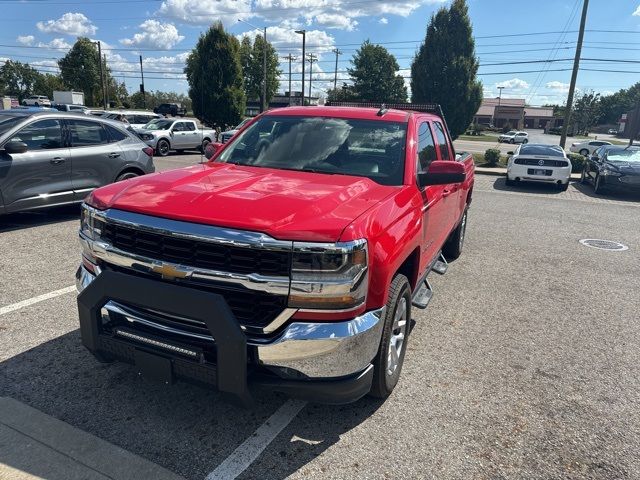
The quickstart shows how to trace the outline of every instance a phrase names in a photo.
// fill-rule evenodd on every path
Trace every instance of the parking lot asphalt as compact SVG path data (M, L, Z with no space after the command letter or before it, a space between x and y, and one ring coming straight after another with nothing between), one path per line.
M306 404L239 477L243 479L451 478L567 478L640 479L640 376L640 321L638 316L640 280L640 197L612 195L596 198L588 188L574 183L566 193L547 186L505 187L503 177L477 176L463 257L451 264L445 276L431 275L435 296L426 311L413 310L416 325L410 337L402 378L393 395L386 402L365 398L357 403L341 407ZM288 401L284 396L260 390L255 410L237 408L210 390L183 383L163 387L149 384L126 365L100 365L80 344L74 293L66 293L0 314L0 396L13 398L189 479L203 479L221 465ZM79 257L77 207L0 218L0 276L0 308L72 285ZM613 239L630 247L622 252L600 251L577 243L583 238ZM159 170L199 161L199 155L173 156L156 161Z

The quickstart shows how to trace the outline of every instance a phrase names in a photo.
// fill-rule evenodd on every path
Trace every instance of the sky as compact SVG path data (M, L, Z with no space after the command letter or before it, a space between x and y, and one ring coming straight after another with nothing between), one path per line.
M409 76L412 58L424 37L429 18L438 9L449 4L451 0L0 0L3 11L0 21L0 62L10 59L26 62L43 72L57 72L56 59L64 55L78 36L86 36L100 42L114 76L126 84L130 92L136 91L140 82L139 54L143 56L146 89L187 93L188 85L182 73L185 59L199 37L215 21L220 20L233 36L254 35L267 26L267 39L273 43L282 58L290 54L297 58L293 63L293 90L300 90L301 68L301 37L294 30L307 29L307 53L317 54L318 60L313 66L313 94L322 95L334 85L335 49L339 49L338 84L349 76L346 71L357 48L365 39L383 45L396 56L403 76ZM525 98L529 104L563 103L566 99L577 38L583 0L522 0L515 2L500 0L468 0L485 97L496 97L501 86L503 98ZM590 0L580 73L577 82L578 91L594 91L605 95L630 86L640 80L640 0ZM282 91L288 90L289 61L282 60Z

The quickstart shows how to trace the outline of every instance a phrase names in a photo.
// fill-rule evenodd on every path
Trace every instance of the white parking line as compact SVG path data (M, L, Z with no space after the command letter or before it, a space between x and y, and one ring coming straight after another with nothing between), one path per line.
M0 316L37 303L60 296L75 291L76 287L74 286L70 286L65 288L54 291L34 297L9 305L0 308Z
M214 470L206 476L206 480L217 480L219 479L230 480L234 479L247 469L276 437L296 416L307 403L299 400L288 400L248 438L239 446Z

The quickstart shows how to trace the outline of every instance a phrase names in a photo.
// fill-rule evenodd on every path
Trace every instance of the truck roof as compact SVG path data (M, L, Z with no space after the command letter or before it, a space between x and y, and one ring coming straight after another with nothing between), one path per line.
M389 109L382 116L378 116L379 108L358 107L311 106L305 107L288 107L269 110L266 115L295 116L317 116L343 118L360 119L384 121L407 122L410 116L413 112L393 109ZM424 114L432 117L437 120L437 116L429 114Z

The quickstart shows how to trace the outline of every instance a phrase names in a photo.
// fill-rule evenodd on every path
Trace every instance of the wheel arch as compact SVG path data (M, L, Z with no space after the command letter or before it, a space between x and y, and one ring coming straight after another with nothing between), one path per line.
M128 165L121 169L114 178L113 181L114 182L122 175L128 173L135 173L140 176L147 174L139 167Z
M403 274L409 281L412 291L414 291L417 283L420 263L420 248L419 246L412 250L391 277L390 282L392 282L394 277L398 274Z

